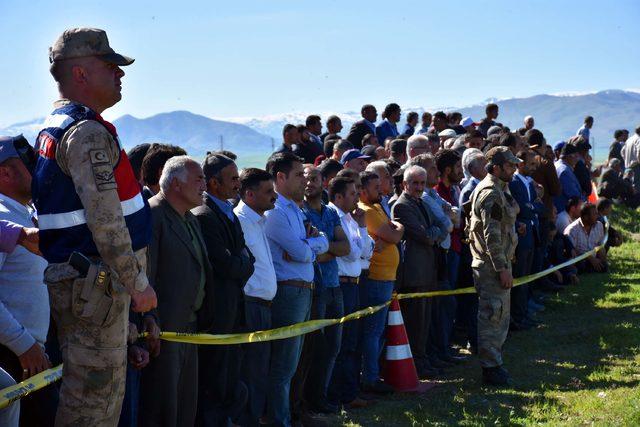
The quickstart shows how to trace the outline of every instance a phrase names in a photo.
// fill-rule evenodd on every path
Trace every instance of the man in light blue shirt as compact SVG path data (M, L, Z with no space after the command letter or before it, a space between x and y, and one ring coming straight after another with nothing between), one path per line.
M586 116L583 124L577 131L576 135L583 136L584 139L588 142L589 142L590 136L590 131L592 127L594 122L594 118L591 116Z
M560 157L555 163L556 172L561 185L562 193L554 198L554 203L558 212L562 212L565 208L568 200L572 197L576 197L585 202L585 199L578 180L573 170L577 162L576 151L575 147L570 144L565 144L562 149Z
M326 236L305 222L305 217L299 207L303 200L306 183L302 160L292 153L276 153L267 161L267 170L274 179L277 198L274 208L266 213L266 231L277 280L277 291L272 303L272 327L277 328L309 320L312 299L314 272L313 263L317 256L327 251L329 246ZM303 335L283 340L272 341L272 360L269 373L268 406L269 422L276 425L289 426L291 422L289 403L290 382L296 370L302 347Z
M52 367L45 351L45 343L49 326L49 297L47 288L43 282L44 271L47 266L46 260L40 256L30 252L24 246L17 246L13 251L0 253L0 364L17 382L28 378ZM20 142L29 145L22 137L0 139L0 220L6 220L26 228L32 227L33 210L28 206L31 196L31 175L29 165L18 152ZM17 406L21 406L20 421L22 425L53 425L55 417L55 407L46 402L57 401L57 387L50 385L33 393L29 399L24 399Z

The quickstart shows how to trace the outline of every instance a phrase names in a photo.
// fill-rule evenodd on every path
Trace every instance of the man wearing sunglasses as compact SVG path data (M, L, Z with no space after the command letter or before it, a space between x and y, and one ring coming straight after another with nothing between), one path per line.
M105 31L91 28L75 28L64 31L49 50L50 71L57 84L61 99L54 104L54 110L46 119L36 141L37 159L33 175L33 199L38 212L40 232L40 249L49 264L44 276L49 289L52 313L57 325L64 367L56 425L117 425L125 388L127 322L130 302L134 312L145 312L157 307L156 295L146 276L146 248L151 238L151 222L149 206L145 201L126 154L119 141L115 127L101 117L102 112L121 100L122 67L133 63L133 59L116 53L110 46ZM145 329L155 329L150 316Z

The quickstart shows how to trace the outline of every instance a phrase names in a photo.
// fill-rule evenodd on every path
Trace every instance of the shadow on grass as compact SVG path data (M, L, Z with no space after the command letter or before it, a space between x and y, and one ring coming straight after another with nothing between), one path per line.
M640 386L638 375L612 375L613 370L622 369L639 353L640 337L640 297L638 259L628 252L639 249L636 245L623 251L613 250L611 274L583 275L581 284L549 298L546 311L539 316L545 323L536 329L512 334L505 345L505 364L515 381L513 388L502 390L485 387L480 384L480 368L475 357L469 363L452 368L435 388L423 396L397 395L379 402L375 406L342 414L337 423L368 425L383 425L520 424L534 416L536 422L552 421L540 414L532 415L531 407L562 408L564 403L558 396L576 391Z

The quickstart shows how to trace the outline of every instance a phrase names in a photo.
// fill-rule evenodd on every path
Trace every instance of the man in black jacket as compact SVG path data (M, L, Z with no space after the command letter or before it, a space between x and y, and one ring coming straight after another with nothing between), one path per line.
M346 139L355 147L359 149L362 148L362 143L363 139L367 134L371 134L375 135L375 123L377 119L377 112L376 107L370 104L366 104L361 109L361 113L363 120L358 121L353 124Z
M221 154L210 154L203 163L203 170L207 186L203 204L192 211L200 223L210 262L215 275L213 327L210 332L216 334L225 334L243 331L244 322L243 301L243 287L254 271L254 258L246 246L241 226L228 200L237 197L240 185L238 170L233 160ZM200 385L197 424L202 425L224 425L238 417L246 402L247 396L246 386L239 380L240 357L239 346L200 346L199 351L200 358L203 362L200 366Z

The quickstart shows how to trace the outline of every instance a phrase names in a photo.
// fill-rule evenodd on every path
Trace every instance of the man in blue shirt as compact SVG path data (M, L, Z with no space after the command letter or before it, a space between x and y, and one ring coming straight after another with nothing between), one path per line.
M554 198L554 203L558 212L562 212L566 207L568 199L572 197L576 197L584 201L585 199L577 178L574 173L573 169L577 161L576 153L577 153L576 147L570 144L565 144L562 148L559 160L555 162L556 171L561 185L562 193Z
M382 115L383 120L381 124L376 127L376 136L380 142L385 141L387 137L397 137L399 134L397 127L397 124L400 119L401 111L401 107L397 104L393 103L387 105Z
M340 219L336 211L322 202L322 179L319 169L309 164L304 171L306 180L305 199L303 206L303 211L307 219L313 226L326 235L329 242L329 248L327 252L318 256L316 260L319 268L315 277L316 288L314 294L312 313L313 319L338 318L344 316L344 309L342 293L340 286L338 265L336 257L348 255L350 250L350 244L341 225ZM313 368L310 372L305 393L310 398L309 405L310 409L316 412L327 413L337 412L338 407L327 402L327 388L340 347L342 330L342 325L334 325L326 328L315 335L316 344L313 348L313 355L309 355Z
M576 134L576 136L582 136L585 140L585 141L589 142L590 136L590 131L592 127L594 122L594 118L591 116L586 116L584 120L584 124L579 128Z
M407 114L406 119L407 121L403 129L402 134L405 135L412 136L415 132L415 128L418 122L418 113L414 112L411 112Z
M314 284L314 264L317 256L329 250L329 243L325 235L314 228L305 225L305 217L299 206L303 201L306 181L304 175L302 159L291 153L279 153L271 156L267 163L267 171L273 176L278 197L274 208L266 213L265 232L267 236L275 270L278 288L272 303L272 327L277 328L309 320ZM297 368L303 341L303 335L287 339L272 341L272 361L269 373L268 414L270 423L287 426L291 424L289 405L290 382Z

